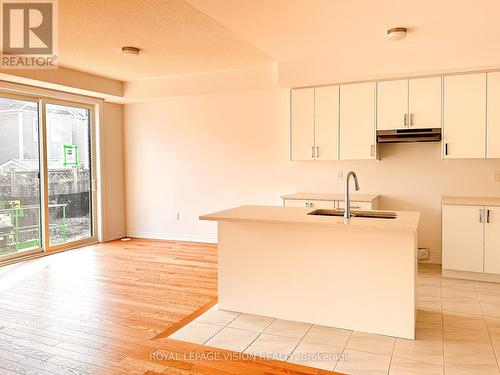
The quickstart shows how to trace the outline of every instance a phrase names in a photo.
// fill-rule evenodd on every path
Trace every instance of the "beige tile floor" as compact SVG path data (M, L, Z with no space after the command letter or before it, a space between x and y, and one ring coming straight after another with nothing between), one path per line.
M421 265L419 269L417 294L418 308L416 340L409 340L277 319L212 309L170 336L170 338L261 356L354 375L370 374L409 375L499 375L500 341L500 284L441 278L439 266Z

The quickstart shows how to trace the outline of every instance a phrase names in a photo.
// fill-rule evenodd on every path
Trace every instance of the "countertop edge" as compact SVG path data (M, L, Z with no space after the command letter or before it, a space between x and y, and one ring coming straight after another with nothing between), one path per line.
M286 194L280 196L281 199L300 200L304 199L317 200L324 200L328 201L343 200L345 195L342 193L323 193L303 192L294 193ZM372 202L379 199L379 195L373 194L361 194L358 196L355 194L351 194L351 201L360 202Z
M317 220L309 220L302 216L302 208L274 206L241 206L232 209L221 211L199 216L199 220L206 221L229 222L252 223L287 224L314 225L329 226L339 228L361 229L392 230L400 231L417 232L421 216L419 212L409 211L399 211L399 214L403 215L402 222L388 221L385 223L378 221L377 224L369 221L378 219L352 218L351 224L344 224L342 217L333 219L329 221L321 219ZM271 212L276 209L286 209L290 210L290 218ZM259 217L253 212L245 213L245 209L249 210L256 209L263 209L263 217ZM307 215L307 210L305 210L303 215ZM300 212L292 212L298 210Z
M285 221L281 220L263 219L254 219L232 218L208 217L200 216L199 220L205 221L226 222L254 223L282 224L304 225L327 226L346 228L346 224L338 222L334 223L303 222ZM349 229L372 229L377 230L396 231L400 231L417 232L419 217L415 228L411 227L384 227L365 224L359 224L351 225Z
M495 206L500 206L500 197L490 197L468 196L470 197L464 196L442 196L441 200L441 204L446 205L461 205L472 206L476 205Z

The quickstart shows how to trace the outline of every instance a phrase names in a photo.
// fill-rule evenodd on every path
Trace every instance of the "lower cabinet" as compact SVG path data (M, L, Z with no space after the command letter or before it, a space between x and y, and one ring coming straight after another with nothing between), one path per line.
M337 201L319 200L310 200L288 199L284 199L284 206L291 207L306 207L326 209L335 209L336 207L335 202Z
M500 274L500 207L490 207L486 206L486 219L484 237L484 272L491 273Z
M477 272L483 272L483 262L484 258L483 247L483 231L482 214L483 206L470 206L444 205L442 211L442 235L443 269Z
M321 209L331 209L344 208L344 201L336 200L313 200L291 199L287 199L283 199L284 206L291 207L307 207ZM350 204L351 209L371 210L376 208L371 202L361 201L351 201Z
M290 199L284 199L284 206L289 207L309 207L309 202L308 200Z
M350 208L352 209L369 210L374 209L372 204L371 202L357 201L351 201L350 204ZM337 207L341 209L345 208L345 202L343 201L338 201L338 205Z
M456 205L442 205L442 233L443 269L450 270L500 274L500 207L492 206Z

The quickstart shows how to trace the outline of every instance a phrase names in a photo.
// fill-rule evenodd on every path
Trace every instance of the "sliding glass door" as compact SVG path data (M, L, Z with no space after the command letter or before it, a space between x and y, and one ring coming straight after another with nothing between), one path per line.
M95 200L93 185L95 169L93 165L94 152L93 107L81 104L34 98L16 97L0 93L0 262L19 256L27 255L42 250L48 251L68 248L96 241Z
M63 245L72 242L85 240L94 237L92 209L93 205L92 182L92 150L91 113L90 109L73 105L66 105L47 103L45 107L46 119L46 149L47 153L49 246Z
M11 97L0 97L0 260L13 257L19 254L40 250L41 240L40 179L39 110L39 103L35 101Z

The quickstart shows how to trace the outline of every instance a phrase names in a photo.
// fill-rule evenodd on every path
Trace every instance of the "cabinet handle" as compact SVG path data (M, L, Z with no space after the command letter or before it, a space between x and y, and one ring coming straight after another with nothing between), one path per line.
M313 207L313 203L311 201L309 204L309 207Z
M414 120L414 114L410 114L410 126L413 126Z
M406 114L404 114L404 127L407 127L408 121L408 115Z
M315 156L314 151L314 146L311 146L311 158L314 159L314 154Z
M319 146L316 146L316 158L319 158Z
M370 156L375 156L375 149L374 145L370 145Z
M445 143L445 155L448 155L448 143Z
M480 209L479 212L479 223L483 223L483 209Z
M305 202L305 207L309 207L309 203L307 202Z
M490 211L488 208L486 211L486 223L490 223Z

